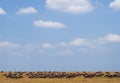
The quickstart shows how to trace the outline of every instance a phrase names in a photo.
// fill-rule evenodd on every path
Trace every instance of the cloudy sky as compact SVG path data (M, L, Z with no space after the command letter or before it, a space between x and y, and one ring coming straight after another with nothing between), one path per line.
M120 42L120 0L0 0L0 70L9 71L38 71L120 71Z

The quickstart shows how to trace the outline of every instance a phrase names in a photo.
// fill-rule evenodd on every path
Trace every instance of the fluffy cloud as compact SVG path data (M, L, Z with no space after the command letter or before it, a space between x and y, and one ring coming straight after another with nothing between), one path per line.
M106 36L98 39L101 41L108 42L120 42L120 35L114 34L109 34Z
M92 9L93 11L93 7L89 0L46 0L46 7L49 9L58 11L62 11L63 12L77 14L82 13L86 13L91 11Z
M75 46L79 46L87 44L86 43L86 39L85 39L78 38L70 42L70 45Z
M47 43L41 45L43 46L41 47L46 48L53 48L54 46L54 45Z
M97 45L96 46L103 44L109 43L113 43L120 42L120 35L116 34L109 34L103 37L99 37L95 39L87 39L83 38L85 39L81 38L77 38L71 41L67 42L61 42L59 45L63 47L77 46L85 46L89 47Z
M16 47L14 48L19 47L21 46L18 44L16 44L6 41L2 42L0 42L0 47Z
M85 52L98 49L99 51L104 48L104 45L109 45L113 43L113 44L116 43L120 43L120 35L116 34L109 34L105 36L98 38L100 37L93 39L77 38L71 41L58 43L58 44L45 43L41 44L29 44L23 45L17 44L10 42L6 41L2 42L0 42L0 53L5 53L5 54L7 53L11 55L41 55L39 54L44 55L49 55L50 53L61 55L72 55L76 52L78 51L75 51L80 49L80 52L84 52L85 49ZM52 48L53 52L52 53L51 50ZM47 53L46 51L47 49Z
M34 25L37 27L52 28L57 28L55 29L65 28L67 26L59 22L53 21L55 22L51 21L47 21L37 20L39 21L34 21Z
M0 10L0 15L5 15L6 13L1 7Z
M76 39L66 42L61 42L60 41L59 46L64 47L77 46L87 45L88 44L88 40L86 39L80 38L76 38Z
M109 7L113 9L118 10L120 11L120 0L115 0L109 4Z
M21 14L28 14L37 13L38 12L35 8L31 7L29 7L21 9L16 13L20 15Z

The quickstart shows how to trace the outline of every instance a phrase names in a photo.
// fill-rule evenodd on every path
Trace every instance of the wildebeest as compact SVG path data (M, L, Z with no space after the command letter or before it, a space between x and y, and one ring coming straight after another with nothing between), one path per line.
M85 74L84 77L86 78L90 78L95 77L95 74Z
M7 74L2 75L5 76L7 78L23 78L22 74L17 72L13 73L10 72Z
M95 77L102 77L104 74L101 72L95 72L94 75L95 73Z
M41 71L35 72L22 72L18 71L20 72L8 72L5 74L4 72L3 75L4 76L7 78L24 78L22 77L27 76L29 78L73 78L77 77L82 76L85 78L101 77L111 78L116 77L120 77L120 72L84 72L86 71L82 72L59 72L55 71L51 72L53 71L50 71L46 72L48 71L40 72Z

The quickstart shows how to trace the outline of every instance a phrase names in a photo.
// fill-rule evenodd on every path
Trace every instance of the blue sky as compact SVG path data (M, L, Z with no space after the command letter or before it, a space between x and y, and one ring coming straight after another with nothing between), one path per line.
M120 51L119 52L120 47L120 0L63 0L22 0L18 1L14 0L0 0L0 70L11 71L40 71L120 71L119 61L120 55L119 57Z

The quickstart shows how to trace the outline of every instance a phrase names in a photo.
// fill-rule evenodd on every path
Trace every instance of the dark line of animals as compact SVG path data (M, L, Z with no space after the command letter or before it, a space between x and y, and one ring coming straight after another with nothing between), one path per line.
M57 72L55 71L51 72L53 71L46 72L48 71L42 72L12 72L4 73L4 71L1 71L0 73L3 73L3 77L4 76L7 78L24 78L22 77L27 76L29 78L72 78L80 76L84 76L82 77L87 78L100 77L111 78L120 77L120 72L112 72L114 73L106 72L84 72L86 71L82 72Z

